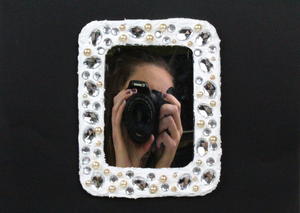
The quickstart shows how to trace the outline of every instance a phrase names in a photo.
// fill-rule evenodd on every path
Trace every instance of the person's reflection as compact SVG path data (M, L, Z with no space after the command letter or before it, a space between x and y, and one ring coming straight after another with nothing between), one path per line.
M174 86L172 71L168 65L161 57L150 54L145 51L128 51L120 55L116 60L114 64L114 69L107 73L106 93L105 97L107 101L106 107L107 109L106 116L107 120L110 119L111 125L109 132L109 137L106 141L106 158L109 164L119 167L154 167L159 168L166 167L170 167L172 163L178 147L183 131L180 115L181 111L181 104L173 95L165 93L169 88ZM122 122L122 117L126 104L126 100L133 95L137 93L137 89L127 89L128 85L131 80L137 80L147 82L151 90L156 90L163 93L164 100L169 103L163 104L160 110L159 125L158 129L159 135L155 138L153 134L146 143L140 144L135 144L129 136L126 128Z

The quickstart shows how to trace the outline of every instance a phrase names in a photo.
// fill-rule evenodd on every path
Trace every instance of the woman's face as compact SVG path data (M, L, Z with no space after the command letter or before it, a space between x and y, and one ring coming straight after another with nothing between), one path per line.
M147 82L151 90L156 90L165 93L170 87L174 87L172 79L172 77L168 72L168 71L161 67L157 66L153 64L143 64L135 66L135 70L126 83L124 88L127 88L130 81L132 80L136 80L143 81Z

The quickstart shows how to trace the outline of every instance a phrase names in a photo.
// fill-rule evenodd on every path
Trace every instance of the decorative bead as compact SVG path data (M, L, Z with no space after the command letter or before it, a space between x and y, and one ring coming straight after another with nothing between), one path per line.
M210 106L214 107L215 105L216 107L216 102L215 101L211 101L210 104Z
M94 144L97 146L101 146L101 141L98 141Z
M167 29L167 25L165 24L161 24L160 26L160 30L163 32Z
M160 175L160 180L163 184L164 183L167 181L167 176L166 175L162 175L161 177Z
M195 175L192 179L192 181L197 182L198 180L198 179Z
M100 163L98 161L94 161L92 164L92 168L94 169L98 169L100 167Z
M198 99L199 98L202 97L204 93L201 91L200 90L197 94Z
M146 31L150 31L152 29L152 25L148 23L146 24L145 24L144 28Z
M85 183L86 186L88 186L92 185L92 181L91 180L87 180Z
M193 44L192 40L191 42L190 40L187 44L188 46L192 46Z
M177 42L176 39L173 39L172 42L174 44Z
M199 186L198 185L194 185L192 189L193 189L194 193L195 192L199 191Z
M100 127L96 127L95 130L96 134L101 134L102 132L102 128Z
M150 190L149 188L151 194L153 194L157 192L158 188L157 186L153 184L153 185L150 186Z
M199 167L202 163L202 160L198 159L196 162L196 163Z
M122 172L118 172L117 175L118 177L122 177L123 173L122 175Z
M87 48L86 49L85 48L83 52L85 56L90 56L92 52L91 49Z
M201 24L197 24L194 26L194 30L197 32L199 32L202 28Z
M104 174L107 175L111 172L110 171L109 169L104 169Z
M154 36L150 34L146 36L146 39L149 43L150 42L154 40Z
M108 189L109 192L112 193L116 191L116 187L112 185L110 185Z
M173 174L174 179L175 178L177 177L177 173L175 171Z
M127 181L125 180L121 180L120 185L123 189L124 188L127 186Z
M203 128L205 124L205 121L204 120L200 120L197 122L197 126L200 128Z
M177 191L177 187L176 186L172 186L171 189L172 192L176 192Z
M100 81L96 83L97 87L102 87L103 85L104 84Z
M121 24L119 27L120 30L123 31L127 28L126 27L124 24Z
M215 75L211 75L210 78L212 80L216 79L215 78Z
M210 142L215 143L217 141L217 137L215 136L211 136L209 139Z
M127 35L123 34L121 36L120 34L119 40L122 42L126 42L127 40Z

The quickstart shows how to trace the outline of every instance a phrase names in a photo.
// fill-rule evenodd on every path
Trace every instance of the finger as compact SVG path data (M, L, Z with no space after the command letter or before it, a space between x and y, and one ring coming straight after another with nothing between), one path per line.
M165 151L172 152L176 151L177 147L177 143L172 139L170 135L169 135L165 132L164 132L160 134L157 140L158 145L159 144L158 148L160 148L161 144L164 144L165 148Z
M178 107L174 106L176 105L169 104L166 104L162 105L162 106L160 110L160 119L164 119L163 118L168 115L172 115L172 117L173 117L178 130L182 131L182 126L181 122L180 113L178 110Z
M171 94L166 93L165 96L165 100L168 102L177 106L179 110L180 113L181 109L181 103Z
M165 117L160 121L159 126L159 133L163 133L161 132L168 130L171 136L174 140L179 140L179 130L178 130L174 120L172 116L167 116L169 117Z
M120 106L123 104L124 100L128 99L131 96L136 93L136 89L135 91L133 90L127 89L129 90L124 90L119 93L114 99L114 105L112 109L112 114L116 114L118 111Z
M153 145L154 139L154 135L151 135L149 139L146 143L142 145L142 153L140 154L144 155L147 151L148 152L151 147L152 143Z

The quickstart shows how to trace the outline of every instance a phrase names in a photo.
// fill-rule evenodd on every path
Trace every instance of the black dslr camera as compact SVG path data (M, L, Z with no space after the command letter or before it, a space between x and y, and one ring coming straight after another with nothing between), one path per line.
M123 114L122 119L123 124L126 126L128 133L130 137L135 143L139 144L143 144L149 139L152 133L156 137L158 133L159 117L161 105L168 103L164 99L162 93L156 90L150 90L147 83L143 81L132 80L129 84L128 89L137 89L137 93L128 98L126 104ZM174 87L170 87L167 92L172 94L174 91Z

